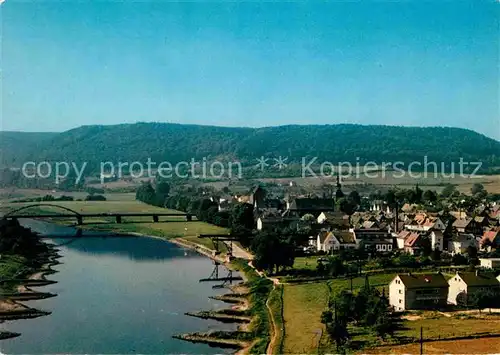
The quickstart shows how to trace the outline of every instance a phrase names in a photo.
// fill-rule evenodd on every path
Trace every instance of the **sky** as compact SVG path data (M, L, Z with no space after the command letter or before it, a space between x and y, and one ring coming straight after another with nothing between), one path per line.
M7 0L1 6L2 34L2 130L41 131L63 131L83 125L129 123L147 121L257 127L290 124L329 124L344 123L464 127L500 140L499 91L499 4L495 1L395 1L331 2L308 1L297 2L117 1L35 1Z

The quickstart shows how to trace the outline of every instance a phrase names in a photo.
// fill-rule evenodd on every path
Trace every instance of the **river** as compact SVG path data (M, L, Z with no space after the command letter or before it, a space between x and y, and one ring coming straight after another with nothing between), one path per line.
M212 289L213 283L200 283L199 279L209 277L214 265L210 259L162 240L144 237L114 237L110 238L86 237L70 240L52 237L74 231L75 230L43 222L30 220L23 222L34 230L51 237L47 242L68 244L59 247L62 264L52 267L59 272L46 277L59 283L38 288L39 291L58 293L57 297L41 300L24 302L24 304L43 310L52 311L51 315L33 319L11 321L0 324L0 329L21 333L21 337L0 341L0 352L5 353L43 354L52 353L122 354L131 353L155 354L164 353L182 353L211 354L231 351L209 347L203 344L194 344L171 338L173 334L211 330L236 330L235 325L185 316L183 312L224 308L227 304L208 298L213 295L228 293L228 289Z

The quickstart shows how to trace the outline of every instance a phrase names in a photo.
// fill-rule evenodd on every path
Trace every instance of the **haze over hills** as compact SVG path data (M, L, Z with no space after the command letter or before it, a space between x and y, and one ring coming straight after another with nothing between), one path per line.
M172 163L194 159L198 161L204 158L240 161L244 164L255 164L255 159L262 156L275 157L288 157L288 162L301 162L302 157L318 157L318 162L329 161L335 163L344 161L357 162L373 161L378 163L400 161L404 162L421 161L425 155L429 161L444 162L458 162L460 158L471 162L482 161L484 167L500 167L500 142L470 130L444 127L410 127L344 124L330 125L293 125L259 128L237 128L166 123L137 123L102 126L84 126L60 133L0 132L0 149L3 166L20 166L25 161L53 161L82 162L87 161L89 165L98 165L102 161L122 162L145 161L149 158L155 162L168 161Z

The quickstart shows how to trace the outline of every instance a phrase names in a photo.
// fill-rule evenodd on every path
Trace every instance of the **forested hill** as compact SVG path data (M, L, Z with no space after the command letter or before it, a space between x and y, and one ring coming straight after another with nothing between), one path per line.
M17 166L23 163L27 157L28 157L32 154L36 154L37 149L42 145L48 142L61 133L45 132L22 132L0 131L0 163L3 165L12 165Z
M54 135L42 134L33 142L36 137L26 133L19 133L17 138L10 132L0 132L1 152L5 154L5 163L18 165L24 159L37 160L87 162L97 164L102 161L145 161L149 158L156 162L167 161L172 162L207 159L236 159L249 164L255 164L255 159L260 156L279 157L288 157L288 162L300 162L303 157L318 157L318 162L327 161L335 162L346 161L356 162L358 156L361 162L368 161L382 162L393 161L422 161L424 156L436 162L458 162L461 157L466 161L481 161L486 166L500 166L500 142L470 130L455 128L433 127L428 128L346 124L332 125L293 125L263 128L237 128L161 123L139 123L105 126L84 126Z

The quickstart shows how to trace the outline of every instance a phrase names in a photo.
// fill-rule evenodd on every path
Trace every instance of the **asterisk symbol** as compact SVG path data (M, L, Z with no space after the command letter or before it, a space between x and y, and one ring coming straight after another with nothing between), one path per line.
M268 165L267 160L270 158L265 158L264 156L260 156L262 157L255 159L259 162L256 165L256 167L261 169L261 171L265 171L264 170L269 164Z
M280 156L276 159L275 157L274 160L277 163L272 166L279 168L278 169L280 170L286 167L287 167L286 160L287 162L288 157L284 157Z

